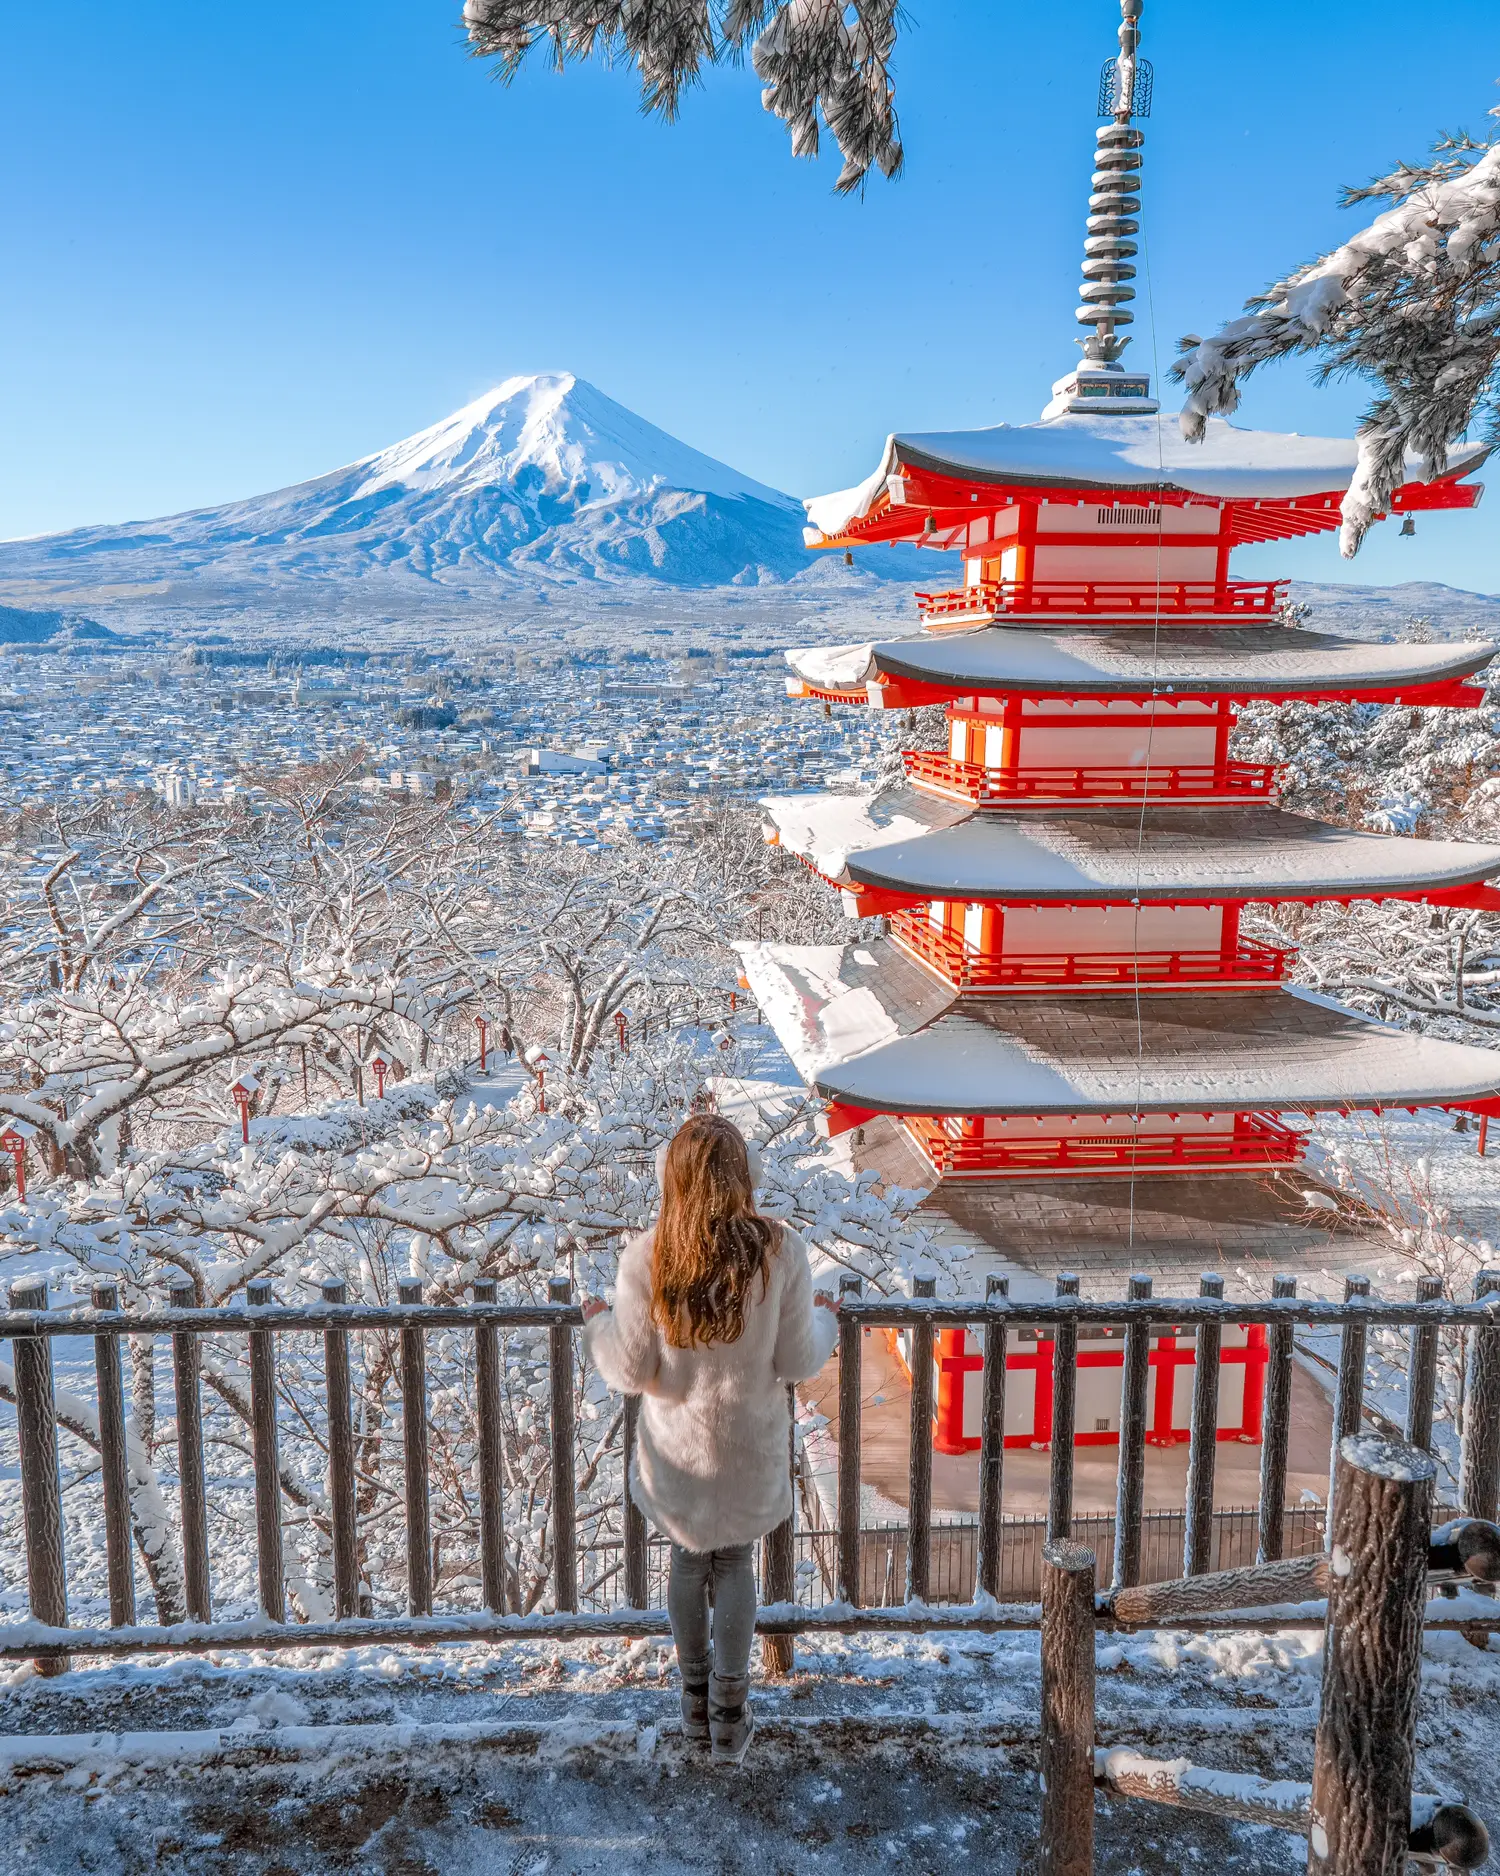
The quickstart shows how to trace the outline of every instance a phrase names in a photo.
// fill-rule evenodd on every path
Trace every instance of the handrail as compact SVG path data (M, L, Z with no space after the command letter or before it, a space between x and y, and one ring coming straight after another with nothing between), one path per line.
M947 929L933 926L924 908L903 908L891 916L891 935L896 941L941 970L963 989L1034 983L1041 985L1150 982L1281 981L1292 953L1241 939L1227 957L1222 950L1151 950L1135 952L1002 953L990 954L979 951Z
M1008 580L915 595L923 616L936 617L984 611L1032 612L1067 611L1102 613L1126 611L1134 613L1165 612L1274 614L1286 593L1288 581L1141 581L1137 580L1031 581Z
M939 750L904 750L903 769L915 782L961 791L976 802L1011 800L1018 796L1123 797L1138 798L1143 795L1249 795L1264 799L1275 792L1277 765L1230 760L1220 765L1157 765L1133 767L1069 765L991 767L955 758Z

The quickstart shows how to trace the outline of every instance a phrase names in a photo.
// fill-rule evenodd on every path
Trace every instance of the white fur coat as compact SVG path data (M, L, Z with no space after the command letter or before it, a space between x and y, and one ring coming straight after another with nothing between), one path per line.
M838 1331L833 1312L814 1306L808 1250L798 1234L784 1227L764 1294L753 1284L743 1334L734 1343L679 1349L669 1345L651 1317L651 1232L630 1239L619 1260L614 1307L590 1320L583 1335L590 1356L612 1389L643 1397L630 1485L633 1499L652 1523L683 1548L699 1553L749 1542L777 1526L792 1512L787 1385L816 1375L831 1354Z

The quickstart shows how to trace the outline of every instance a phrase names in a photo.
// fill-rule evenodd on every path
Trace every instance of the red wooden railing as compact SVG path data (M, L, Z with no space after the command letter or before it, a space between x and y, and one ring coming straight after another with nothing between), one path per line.
M981 803L1056 798L1109 800L1152 798L1178 799L1226 796L1265 799L1274 795L1276 766L1231 760L1219 765L1169 765L1120 768L1051 766L995 768L955 759L942 751L916 750L902 752L906 774L917 784Z
M1195 1170L1206 1166L1282 1164L1299 1162L1306 1150L1307 1138L1263 1115L1236 1115L1233 1132L1044 1136L1034 1138L955 1138L945 1130L942 1120L927 1116L903 1116L904 1126L937 1172L946 1175L981 1174L998 1175L1068 1170L1082 1172L1130 1171L1138 1168Z
M1236 614L1273 615L1285 596L1287 581L1206 581L1011 581L987 582L948 591L916 594L920 612L929 619L1010 613L1017 614L1048 613L1103 615Z
M890 934L899 944L962 991L1038 987L1115 989L1137 983L1203 985L1282 981L1292 953L1242 940L1227 957L1222 951L1164 950L1110 953L1018 953L986 954L975 950L949 930L932 925L925 908L908 908L891 915Z

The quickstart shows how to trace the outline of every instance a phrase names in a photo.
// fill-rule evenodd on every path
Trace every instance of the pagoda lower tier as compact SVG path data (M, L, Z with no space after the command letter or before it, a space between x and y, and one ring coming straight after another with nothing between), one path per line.
M1001 999L958 995L886 938L846 947L741 945L749 986L802 1076L827 1103L829 1132L858 1127L877 1115L897 1116L936 1175L963 1178L1052 1171L1055 1175L1242 1167L1300 1161L1306 1141L1281 1115L1436 1106L1500 1112L1500 1057L1490 1051L1400 1031L1301 990L1180 994L1155 998L1045 994Z

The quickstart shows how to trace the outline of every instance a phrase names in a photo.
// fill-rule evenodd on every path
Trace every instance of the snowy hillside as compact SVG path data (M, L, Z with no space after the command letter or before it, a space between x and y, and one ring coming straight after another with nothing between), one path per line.
M570 373L511 378L443 421L378 453L320 477L263 496L152 522L88 528L0 545L0 584L18 596L65 590L70 594L190 581L212 589L356 580L388 570L460 587L509 575L569 580L642 576L668 584L709 585L786 578L807 568L799 503L674 439Z

